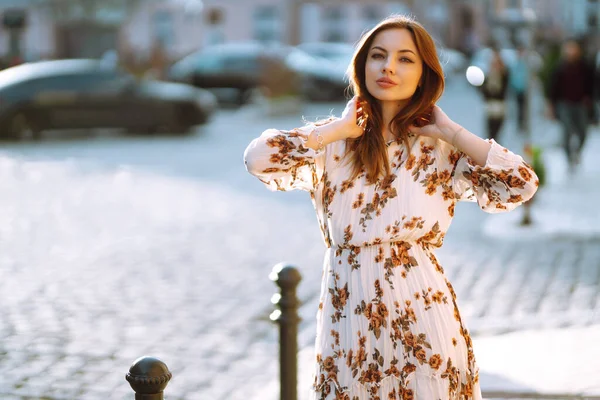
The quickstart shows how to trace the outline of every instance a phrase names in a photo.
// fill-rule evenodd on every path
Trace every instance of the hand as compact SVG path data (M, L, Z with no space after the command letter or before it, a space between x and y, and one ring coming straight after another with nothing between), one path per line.
M345 138L357 138L363 135L366 121L366 117L363 112L360 99L355 95L347 104L340 119L344 124L344 133Z
M451 143L453 136L457 129L460 129L460 126L449 118L439 106L435 105L434 104L432 114L431 123L427 125L420 127L413 125L410 128L410 132L420 136L425 136L446 141L446 142Z

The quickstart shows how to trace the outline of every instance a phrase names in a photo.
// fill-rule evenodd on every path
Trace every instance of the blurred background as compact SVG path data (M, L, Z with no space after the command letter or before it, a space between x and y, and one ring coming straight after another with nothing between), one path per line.
M600 132L598 124L600 55L600 2L596 0L343 0L0 0L0 399L129 399L134 397L123 377L132 361L143 355L154 355L166 362L175 376L166 390L169 399L276 399L278 394L277 329L267 318L273 309L270 299L277 289L267 276L274 265L285 260L301 268L300 399L308 395L324 247L307 193L270 193L244 170L243 149L267 128L289 129L342 111L348 96L345 72L360 34L391 13L412 14L433 34L446 78L446 90L439 104L451 118L482 137L488 137L489 104L484 85L493 74L496 51L510 77L522 72L520 86L509 84L500 97L505 109L496 141L532 161L543 183L534 200L510 214L486 215L473 204L460 204L439 258L455 288L464 319L472 332L486 398L517 398L524 393L552 394L557 398L600 395L600 214L596 208L600 192ZM583 61L595 77L586 84L592 96L585 100L587 139L577 158L567 157L561 123L553 111L555 72L562 62L561 48L569 40L577 40Z

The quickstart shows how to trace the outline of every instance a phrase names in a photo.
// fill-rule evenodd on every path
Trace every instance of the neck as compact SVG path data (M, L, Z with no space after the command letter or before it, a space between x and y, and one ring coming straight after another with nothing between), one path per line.
M395 139L396 137L389 129L390 123L393 119L402 109L406 105L407 101L381 101L382 114L382 118L383 122L382 133L386 142Z

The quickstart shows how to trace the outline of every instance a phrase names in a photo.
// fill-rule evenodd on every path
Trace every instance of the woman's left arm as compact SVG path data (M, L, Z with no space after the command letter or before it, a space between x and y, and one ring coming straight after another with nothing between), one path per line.
M472 159L476 165L485 166L491 146L491 143L470 132L456 122L447 126L441 127L444 136L441 139L452 145Z
M434 123L421 128L412 128L413 133L441 140L448 144L443 146L441 168L448 169L451 176L455 200L464 200L477 201L482 209L489 212L497 212L508 211L528 200L533 196L537 189L539 182L532 167L524 161L522 157L501 146L493 140L484 140L448 118L437 105L434 109Z
M432 117L433 123L419 128L415 127L411 127L411 132L421 135L441 140L449 144L465 154L474 161L478 166L485 166L491 146L491 143L470 132L459 124L453 121L444 113L440 107L436 105L433 109Z

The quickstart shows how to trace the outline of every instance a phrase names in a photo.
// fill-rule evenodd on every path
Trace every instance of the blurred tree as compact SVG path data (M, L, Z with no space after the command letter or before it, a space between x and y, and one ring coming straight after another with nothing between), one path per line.
M547 49L543 57L543 63L539 71L539 78L542 83L543 93L545 98L548 98L551 81L552 74L557 65L560 60L560 56L561 52L560 47L561 46L559 42L546 43Z

